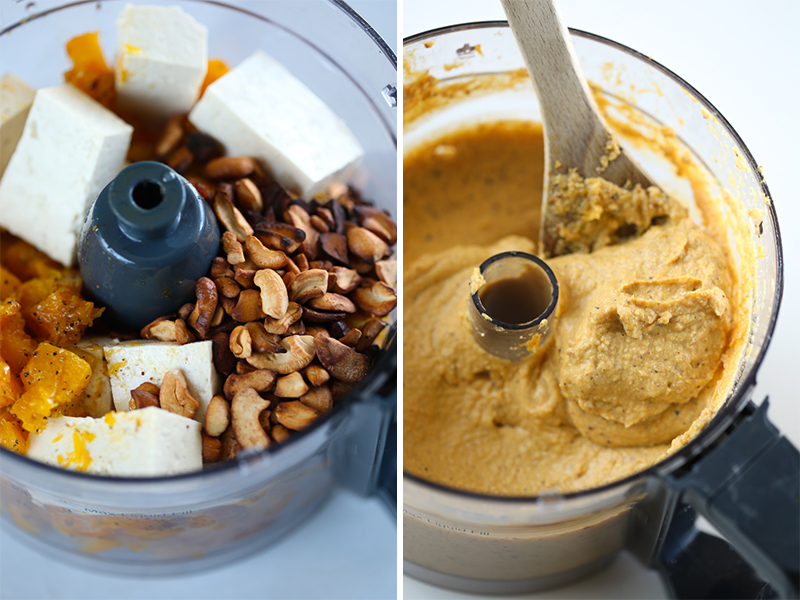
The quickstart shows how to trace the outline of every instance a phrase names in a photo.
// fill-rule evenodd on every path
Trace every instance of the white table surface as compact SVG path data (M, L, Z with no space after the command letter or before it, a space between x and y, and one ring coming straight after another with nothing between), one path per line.
M794 230L800 226L800 196L796 182L800 169L800 119L798 115L800 91L800 46L797 29L800 18L800 3L796 0L672 0L665 2L634 0L560 0L567 25L607 37L642 52L683 77L716 106L740 135L766 174L783 234L785 289L776 332L759 373L759 383L753 399L771 396L769 416L796 446L800 444L800 400L799 393L800 353L795 345L800 338L800 235ZM666 591L655 574L646 570L625 554L603 572L569 586L546 592L513 597L539 598L666 598ZM499 0L403 0L401 28L403 37L450 24L505 19ZM405 599L475 598L427 585L405 575L402 579L402 592Z
M274 598L372 599L397 597L397 536L396 519L378 499L363 499L345 491L337 491L324 507L297 530L276 544L246 560L200 574L148 580L101 575L68 566L33 551L0 528L0 596L3 600L30 599L119 599L191 599L228 600ZM392 0L350 0L350 4L383 36L396 52L397 46L397 4Z

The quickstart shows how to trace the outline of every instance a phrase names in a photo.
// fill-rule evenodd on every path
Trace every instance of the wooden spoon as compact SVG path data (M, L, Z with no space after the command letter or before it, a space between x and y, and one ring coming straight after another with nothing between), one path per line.
M654 185L650 179L621 148L618 156L605 165L603 159L609 159L609 149L618 147L599 112L583 76L567 29L556 0L501 0L502 4L534 85L542 112L545 148L545 173L540 240L540 247L546 257L556 256L556 243L559 238L559 226L565 222L566 217L547 213L551 175L576 168L579 175L585 178L599 175L617 185L640 184L644 187Z

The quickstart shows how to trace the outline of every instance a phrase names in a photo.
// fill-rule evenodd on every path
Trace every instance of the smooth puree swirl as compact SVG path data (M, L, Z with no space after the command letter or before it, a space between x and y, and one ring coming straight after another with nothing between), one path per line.
M561 289L555 333L544 353L516 364L487 354L473 339L467 315L470 276L480 263L495 254L513 250L534 253L537 240L515 235L487 244L453 245L441 251L422 253L406 267L404 282L404 467L408 472L437 483L483 493L507 495L532 495L547 491L569 492L601 486L654 465L670 451L670 443L713 410L712 403L732 325L732 282L725 256L716 241L688 218L685 208L661 194L586 180L580 182L593 213L586 218L586 231L605 240L590 253L580 252L548 260ZM443 210L466 192L456 171L470 167L461 164L451 172L434 157L435 142L405 157L405 181L418 177L412 189L424 189L424 175L433 173L441 199L405 197L407 224L427 204L438 202L434 223L462 232L465 244L474 239L468 214ZM457 150L460 134L473 149L483 138L495 136L490 145L496 149L500 140L514 142L508 122L493 130L488 125L450 135L448 140ZM486 196L487 214L506 214L505 207L531 198ZM519 162L531 163L531 155L519 158L512 143L503 156L511 174ZM635 196L656 199L637 213ZM406 245L427 233L423 230L407 234ZM617 199L624 199L625 215L616 217ZM636 231L620 231L620 225L635 221ZM471 181L481 175L480 163L475 163ZM524 127L513 134L525 138Z

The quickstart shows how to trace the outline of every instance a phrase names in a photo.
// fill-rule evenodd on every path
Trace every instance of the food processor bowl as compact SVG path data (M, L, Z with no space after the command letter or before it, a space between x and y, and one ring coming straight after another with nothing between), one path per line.
M381 493L394 511L397 491L391 487L396 466L396 372L395 325L392 321L381 336L382 347L368 376L329 412L284 443L256 453L243 452L236 460L211 466L201 472L160 478L113 478L57 469L0 448L0 510L5 530L53 557L98 571L149 575L196 571L231 561L275 540L297 526L329 497L334 486L342 485L362 494ZM301 9L293 2L231 2L196 0L148 0L147 4L178 6L209 28L209 55L234 66L259 48L276 58L329 106L345 122L366 152L349 182L377 206L396 215L396 59L394 53L367 23L342 1L304 2ZM115 21L126 0L3 3L0 37L0 72L11 72L36 88L59 84L70 66L64 44L74 36L97 30L108 63L115 47Z
M672 592L682 597L708 597L715 581L738 576L736 589L745 594L768 581L782 594L797 594L797 470L797 451L765 420L766 401L758 409L749 399L775 324L783 286L780 235L769 191L750 152L732 127L700 93L662 65L627 47L586 32L571 30L575 51L599 107L625 149L665 192L688 202L691 218L728 241L737 281L741 323L735 340L724 403L712 420L689 443L646 471L596 489L565 494L547 493L534 497L498 497L447 488L405 472L403 482L404 572L429 583L475 593L517 593L565 584L604 566L625 547L645 563L661 569ZM508 119L541 121L538 104L513 35L505 21L457 25L416 35L404 43L404 151L465 125ZM713 562L708 551L691 545L705 536L693 526L698 512L707 517L754 567L752 571L724 540ZM760 468L773 496L772 503L738 502L755 484L741 473L755 474ZM686 552L705 569L686 570ZM696 580L688 583L674 566L679 564ZM712 486L700 482L707 477L717 478ZM781 455L767 460L765 451Z

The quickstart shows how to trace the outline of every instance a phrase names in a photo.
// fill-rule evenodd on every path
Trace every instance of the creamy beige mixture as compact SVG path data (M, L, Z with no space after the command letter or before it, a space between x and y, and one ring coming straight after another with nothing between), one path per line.
M677 448L673 440L698 423L706 423L717 407L711 402L732 325L731 278L725 256L714 240L687 218L685 210L655 190L623 190L602 181L567 178L560 182L564 195L578 191L585 196L589 228L584 234L605 239L592 254L576 253L550 260L561 290L555 333L548 349L533 358L514 364L487 354L475 343L467 316L470 273L484 260L505 250L536 252L543 165L541 127L533 123L505 122L464 129L411 150L404 158L405 270L404 291L404 467L407 472L441 484L489 494L530 495L550 490L568 492L600 486L646 468ZM643 206L634 225L640 236L627 238L619 223L632 221L613 217Z

